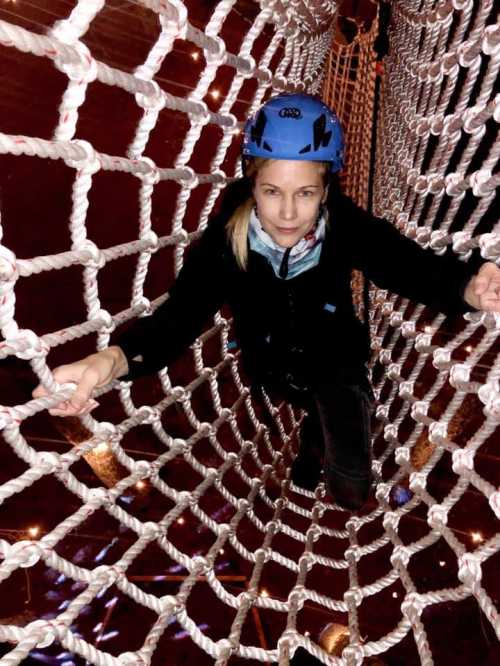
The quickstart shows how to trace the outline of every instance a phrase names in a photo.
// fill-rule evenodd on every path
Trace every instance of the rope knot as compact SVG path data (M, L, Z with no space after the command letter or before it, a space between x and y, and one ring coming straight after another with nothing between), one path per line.
M388 423L384 428L384 439L389 442L394 443L398 443L398 437L397 439L398 431L398 426L392 423Z
M433 353L433 360L432 364L436 369L441 370L447 369L451 363L451 353L450 349L446 348L436 348Z
M420 400L413 403L411 409L411 417L416 421L423 423L427 423L429 420L428 416L429 402L425 400Z
M414 400L415 398L414 394L415 382L407 380L400 383L398 391L399 396L404 399L408 401Z
M136 163L137 168L134 172L137 177L144 183L151 186L157 184L160 180L161 176L160 171L156 164L149 157L141 157Z
M500 419L500 381L498 380L492 380L481 386L478 391L478 397L485 406L484 411L486 415L496 419Z
M136 103L147 112L148 111L157 113L165 107L166 102L166 98L162 90L156 81L150 80L148 78L147 83L149 89L150 87L150 92L144 93L139 92L135 94ZM136 74L138 78L142 78L140 75ZM146 158L142 158L141 162Z
M49 346L30 329L20 329L14 339L7 338L5 341L5 345L12 349L18 358L25 360L28 360L45 357L49 351Z
M474 452L470 450L465 449L455 449L452 454L452 468L454 472L458 475L464 474L466 472L474 470Z
M228 639L220 639L214 646L217 658L220 659L229 659L235 651L235 649L231 643Z
M17 567L24 568L31 568L39 561L44 553L44 549L41 543L27 540L21 540L11 545L6 555L6 559L10 559Z
M19 274L16 261L16 255L9 249L3 245L0 245L0 282L16 282L19 277Z
M491 493L489 497L489 503L497 518L500 518L500 490Z
M414 626L419 620L424 606L422 601L420 595L414 592L412 592L407 595L405 599L401 605L401 611L408 619Z
M447 423L443 422L433 422L429 427L429 435L428 433L429 440L432 444L441 445L445 444L447 440L448 436L448 427Z
M443 505L439 504L434 504L429 508L428 513L427 522L431 528L441 531L447 524L448 520L448 511Z
M455 364L451 369L450 373L449 382L454 388L458 390L467 391L470 385L470 381L471 367L466 364Z
M480 558L474 553L466 553L457 559L459 563L458 573L458 577L463 583L469 587L471 587L481 582L482 576L482 572Z
M343 650L342 654L342 658L346 660L347 666L361 666L363 662L364 658L364 653L363 648L359 645L349 645Z
M407 465L410 461L410 452L407 446L401 446L396 448L394 453L395 455L395 461L398 465L403 466Z
M410 479L409 486L413 493L425 491L426 487L426 481L427 477L425 473L421 472L414 472L410 475Z
M47 647L53 643L56 637L51 621L41 620L36 620L24 628L29 637L39 638L35 646L39 649Z
M344 601L348 607L351 606L358 606L362 604L363 598L363 594L361 589L357 586L353 586L345 592L343 596Z
M409 561L410 557L409 552L406 547L398 544L394 548L393 552L390 557L391 564L395 567L401 566L406 567Z
M383 526L386 531L390 529L396 531L400 521L400 516L398 513L391 511L387 511L383 517Z
M97 63L87 46L83 43L79 41L75 41L75 36L72 32L71 24L62 21L52 29L52 33L57 40L68 45L65 50L64 55L62 51L54 59L54 65L61 71L72 81L79 83L89 83L95 80L98 72ZM68 57L67 48L71 48L72 54Z
M76 139L68 142L72 147L78 147L79 157L66 158L65 161L67 165L87 175L91 175L100 170L101 165L96 152L93 147L89 142L80 139Z

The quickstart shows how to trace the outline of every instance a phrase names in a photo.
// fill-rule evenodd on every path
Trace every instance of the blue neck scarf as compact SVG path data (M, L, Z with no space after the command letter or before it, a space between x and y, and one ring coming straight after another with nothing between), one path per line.
M277 244L263 228L254 210L252 208L248 234L250 249L264 256L271 265L276 276L282 279L288 280L313 267L319 263L323 240L325 236L326 223L325 214L321 215L313 229L301 239L291 248L284 248Z

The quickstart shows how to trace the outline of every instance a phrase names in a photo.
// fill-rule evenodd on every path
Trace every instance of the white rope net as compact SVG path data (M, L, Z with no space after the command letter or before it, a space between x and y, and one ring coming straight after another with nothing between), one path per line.
M158 35L143 63L130 73L95 57L85 35L108 9L102 0L78 1L69 15L45 31L28 30L15 22L0 20L0 44L48 62L67 79L52 138L0 133L0 153L61 161L72 172L71 248L26 259L5 242L14 219L4 219L0 250L0 358L28 365L53 395L0 408L5 470L0 495L6 517L35 484L50 478L71 497L71 509L40 534L1 531L0 579L5 586L21 572L52 572L73 582L74 593L52 615L25 622L1 621L0 640L11 643L0 664L17 664L55 643L70 655L98 665L172 663L160 647L174 621L217 666L240 659L288 664L299 646L323 663L357 665L412 638L416 663L434 664L425 616L430 607L472 598L498 636L500 631L494 593L482 576L500 547L495 520L500 516L500 491L475 466L483 449L492 446L500 414L497 316L475 313L452 325L442 315L432 319L423 307L376 289L370 319L377 362L372 370L377 398L374 467L382 479L376 490L376 503L362 516L348 515L329 502L322 483L314 494L291 486L287 472L301 415L286 405L267 405L277 427L269 427L240 377L237 351L228 351L232 323L220 313L186 356L183 386L167 368L152 383L153 404L141 406L130 383L118 381L100 391L102 401L122 405L115 423L83 416L81 432L68 452L33 445L26 428L48 408L71 395L72 387L55 385L49 366L60 346L96 334L97 350L107 347L112 330L129 319L149 314L165 297L149 300L146 280L153 255L172 250L176 272L181 267L185 248L201 232L226 181L239 172L222 169L231 148L237 147L242 118L231 113L245 84L252 82L251 113L273 89L320 91L324 62L330 47L334 2L260 2L236 53L228 51L222 33L239 6L234 0L219 1L203 30L193 24L186 4L178 0L132 2L156 22ZM487 260L498 262L500 246L492 210L495 191L500 97L493 92L500 61L500 25L494 22L493 1L411 2L395 1L379 122L375 198L376 212L394 221L404 232L440 253L449 244L464 260L476 246ZM18 327L15 298L27 277L82 266L85 321L48 333ZM137 240L103 248L89 238L86 225L90 196L98 175L118 171L139 184L139 230ZM108 155L77 135L79 115L93 81L128 95L140 112L126 155ZM77 624L89 608L110 614L118 601L129 600L146 626L139 644L108 649L102 629L82 634ZM184 98L165 91L157 74L178 40L196 48L206 62L196 85ZM126 532L128 544L117 557L110 544L89 564L63 554L65 544L98 514L107 516L118 537ZM137 256L130 308L113 313L102 306L101 276L117 259ZM168 109L182 114L187 129L173 164L145 157L152 134ZM412 563L445 545L457 569L448 586L430 589L412 576ZM311 636L311 608L348 627L348 643L339 656L330 656ZM363 162L354 170L348 189L365 204L369 151L362 135L372 119L353 115L348 136L362 148ZM141 558L154 548L160 571L182 573L173 593L145 586L134 572ZM179 184L170 233L157 235L153 222L155 191L170 180ZM481 516L482 534L474 542L454 529L455 512L467 502L472 488L480 499L478 513L469 516L472 530ZM218 145L202 174L188 166L207 126L217 128ZM363 610L374 601L394 608L387 633L374 636ZM232 68L232 79L218 111L209 110L205 99L221 67ZM243 588L237 595L220 573L222 556L231 550L238 562ZM183 224L191 196L201 186L207 188L197 230L187 230ZM268 612L279 635L273 645L261 642L249 628ZM156 508L148 517L135 510L131 499L147 484ZM227 631L219 638L204 630L212 612L228 613ZM180 463L190 471L192 484L180 489L165 471ZM408 476L412 497L399 508L391 499L391 492ZM90 485L80 479L82 457L95 468L103 483ZM199 544L184 551L177 529L187 521ZM206 596L205 619L195 618L189 604L201 589ZM177 437L166 418L176 408L188 433ZM123 471L118 479L105 476L114 464ZM443 474L450 482L444 493L435 483ZM374 574L374 557L382 561L383 575ZM373 87L362 107L373 109ZM130 447L142 438L146 452Z

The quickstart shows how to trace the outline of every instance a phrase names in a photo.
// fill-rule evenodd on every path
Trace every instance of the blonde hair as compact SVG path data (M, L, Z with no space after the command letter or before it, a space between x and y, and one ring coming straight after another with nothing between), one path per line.
M248 262L248 230L250 221L251 211L255 204L254 196L250 196L247 200L242 203L234 212L227 224L226 229L227 235L237 262L239 266L242 270L246 270ZM274 161L273 159L259 157L249 158L245 165L245 176L250 179L253 185L258 171L266 165ZM324 182L326 188L329 182L329 162L317 162L323 166L322 174Z

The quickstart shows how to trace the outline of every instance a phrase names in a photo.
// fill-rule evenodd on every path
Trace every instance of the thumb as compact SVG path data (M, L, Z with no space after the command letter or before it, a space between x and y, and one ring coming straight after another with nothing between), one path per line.
M499 275L499 270L495 263L491 262L487 262L482 265L476 277L475 292L478 296L479 295L485 292L489 286L491 280L498 279Z
M71 397L69 403L76 409L81 409L87 402L90 398L93 391L99 381L99 375L94 368L88 368L83 373L74 393Z
M490 280L486 275L482 275L478 274L475 279L474 284L474 288L473 290L475 295L479 296L485 293L487 290Z

